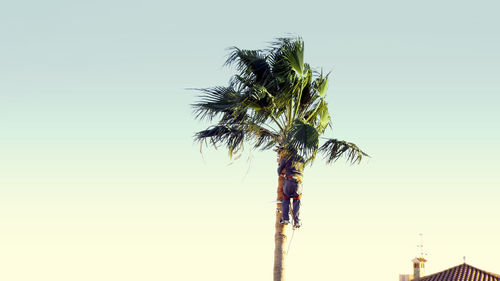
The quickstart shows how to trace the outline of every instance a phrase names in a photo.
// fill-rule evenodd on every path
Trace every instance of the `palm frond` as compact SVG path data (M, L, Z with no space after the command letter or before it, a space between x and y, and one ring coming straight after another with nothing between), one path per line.
M328 110L328 104L323 98L319 98L317 102L313 104L312 109L311 109L304 113L304 117L306 121L307 122L313 124L317 127L320 132L321 135L330 123L331 117Z
M194 137L195 141L199 142L202 144L208 145L209 141L216 149L221 145L225 146L229 151L230 158L236 152L243 148L243 144L245 137L245 131L242 129L235 126L231 127L222 125L213 126L205 130L196 133Z
M369 155L364 152L354 144L349 142L344 141L340 141L336 139L330 139L322 145L319 149L320 152L323 153L328 164L336 161L343 156L345 156L347 161L353 164L357 162L359 164L363 157L364 156L369 157Z
M318 114L317 127L321 134L322 133L323 133L326 128L330 123L330 119L331 119L328 109L328 105L326 101L323 100L317 112Z
M318 149L319 137L319 133L314 126L308 124L303 120L296 120L288 133L286 140L286 145L289 150L295 151L305 159L309 159L314 157Z
M284 42L282 47L283 49L283 53L289 63L291 67L300 78L304 73L304 43L299 37L295 40L288 40Z
M275 80L274 88L275 88L277 94L287 89L291 83L294 77L291 66L282 49L280 44L273 44L271 49L268 50L269 54L268 58L271 68L271 72ZM285 38L281 40L286 40Z
M202 94L200 97L200 101L191 105L194 109L194 114L197 119L205 119L212 120L216 115L228 112L232 112L236 110L240 105L241 100L241 96L232 86L226 87L220 87L207 88L203 89L196 89L202 92Z
M306 65L306 70L307 72L305 80L305 84L302 90L300 101L300 105L299 112L304 112L305 108L306 110L311 101L315 93L312 88L312 81L313 73L308 64L304 64Z
M322 71L320 75L318 78L317 77L313 83L313 87L319 94L319 96L324 97L328 88L328 78L330 73L329 73L325 76L324 77Z
M240 111L228 111L223 113L220 118L217 125L233 127L234 126L241 126L247 122L250 118L246 112L242 110Z
M274 98L268 91L265 87L258 85L254 85L248 89L248 101L251 105L251 106L257 110L263 110L267 108L273 107L274 103Z
M256 124L250 124L247 128L252 134L255 141L254 144L254 148L260 148L261 150L265 150L274 147L279 141L279 134L275 133Z
M285 72L290 72L287 70L293 70L298 76L302 76L304 72L304 41L299 37L295 38L286 37L278 38L271 45L270 53L275 55L271 58L273 62L273 72L279 69L284 71L278 71L282 73Z
M228 65L235 64L238 70L245 74L252 74L255 76L255 80L260 83L264 83L268 79L270 79L271 69L268 63L265 55L263 51L259 50L243 50L236 47L233 47L231 52L229 56L224 65Z

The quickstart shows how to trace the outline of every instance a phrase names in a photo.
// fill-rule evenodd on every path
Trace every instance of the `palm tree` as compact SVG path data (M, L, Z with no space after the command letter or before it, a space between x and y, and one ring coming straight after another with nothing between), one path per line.
M230 49L230 54L225 65L234 65L238 73L231 77L229 85L200 89L201 94L197 103L193 104L194 112L197 119L210 121L215 123L205 130L196 133L194 137L196 141L206 145L222 146L228 149L230 157L241 152L245 144L260 150L276 149L279 159L285 156L284 152L302 157L306 164L311 164L319 152L323 154L327 163L331 163L342 157L352 163L359 163L366 154L353 143L329 138L320 146L320 137L331 124L331 117L325 97L328 85L328 75L314 70L304 61L304 41L299 38L278 38L265 50L245 50L234 47ZM286 225L279 224L281 204L277 203L275 230L275 238L274 281L284 281L284 264L286 236ZM282 201L283 177L278 177L277 201Z

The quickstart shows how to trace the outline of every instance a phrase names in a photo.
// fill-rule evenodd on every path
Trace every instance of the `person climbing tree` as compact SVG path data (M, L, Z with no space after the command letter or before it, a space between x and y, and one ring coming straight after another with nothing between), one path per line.
M282 149L278 149L283 156L281 157L278 169L278 175L283 176L285 179L283 188L282 217L280 221L281 224L287 224L290 222L289 218L290 200L293 199L292 207L293 215L293 224L294 228L298 228L302 225L299 217L302 192L302 179L303 175L302 172L304 168L304 160L301 156Z

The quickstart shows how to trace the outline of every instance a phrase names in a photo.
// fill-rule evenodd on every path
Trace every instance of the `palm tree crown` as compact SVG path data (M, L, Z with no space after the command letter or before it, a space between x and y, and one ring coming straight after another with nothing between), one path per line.
M327 139L323 146L319 144L320 137L331 124L331 118L325 97L328 86L328 74L324 75L322 71L314 71L304 60L304 41L299 38L279 38L272 43L269 48L262 50L244 50L233 46L225 65L234 65L238 72L230 80L229 85L200 89L201 93L200 100L193 105L196 118L217 122L208 128L195 134L195 140L205 144L212 143L215 147L224 146L229 150L230 157L242 150L245 144L264 150L279 147L302 157L309 163L316 157L318 151L323 154L328 164L343 156L351 163L360 162L363 156L369 156L352 143L335 139Z

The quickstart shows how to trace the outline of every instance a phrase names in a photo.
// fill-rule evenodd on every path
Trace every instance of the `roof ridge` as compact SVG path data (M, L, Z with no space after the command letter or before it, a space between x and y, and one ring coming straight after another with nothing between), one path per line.
M466 263L463 263L463 265L465 265L474 269L488 275L491 275L497 278L500 278L500 274L496 274L488 271L483 270Z
M432 281L434 277L436 277L440 275L445 275L447 276L451 274L452 276L458 274L456 273L461 272L460 276L469 275L468 271L470 270L475 271L488 276L492 277L493 281L500 281L500 275L480 269L466 263L464 263L449 268L436 273L431 274L420 278L419 281L423 281L428 280ZM459 270L462 269L464 270Z
M461 266L464 264L459 264L461 265L454 266L438 272L422 277L418 280L420 280L432 277L436 275L441 274L448 271Z

